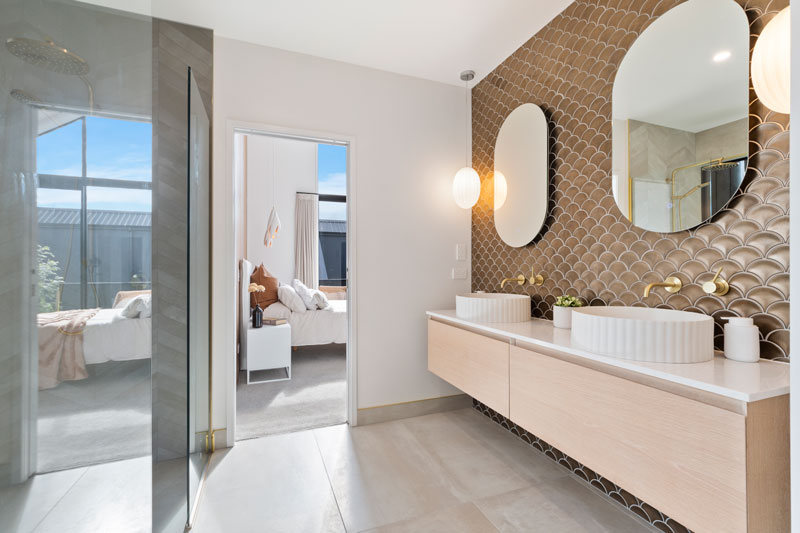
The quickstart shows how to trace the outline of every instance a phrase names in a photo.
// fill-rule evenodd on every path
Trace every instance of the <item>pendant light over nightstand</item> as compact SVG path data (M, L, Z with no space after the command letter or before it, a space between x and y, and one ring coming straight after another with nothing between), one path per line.
M278 191L277 182L278 178L277 174L276 155L275 145L276 140L272 138L272 159L273 171L272 175L273 183L273 205L269 215L266 231L264 237L264 243L265 247L270 248L273 244L278 235L281 225L276 206L278 201L277 197Z
M466 166L458 171L454 177L452 190L455 201L458 206L464 209L470 209L478 202L481 187L480 178L477 172L471 167L469 153L470 155L470 143L469 134L470 128L466 127L466 158L465 156ZM474 71L469 70L461 73L460 79L465 82L465 92L466 96L465 113L468 125L469 115L468 111L469 107L469 93L468 82L474 79Z
M267 229L265 233L264 241L265 247L270 248L273 244L274 240L277 238L280 227L280 220L275 206L273 206L271 210L269 215Z

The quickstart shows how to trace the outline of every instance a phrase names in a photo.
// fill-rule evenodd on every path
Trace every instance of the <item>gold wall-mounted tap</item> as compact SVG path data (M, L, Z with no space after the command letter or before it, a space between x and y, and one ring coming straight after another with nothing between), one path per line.
M531 276L528 282L532 285L538 286L542 286L544 282L544 277L540 274L536 274L532 267L531 272Z
M722 296L728 293L730 288L729 283L724 279L720 278L722 267L720 267L711 281L705 282L702 286L703 290L706 294L718 296Z
M664 282L657 282L648 284L645 288L643 294L643 298L647 298L654 287L664 287L667 292L671 293L675 293L679 291L682 287L682 283L680 279L676 277L672 276L667 278Z
M525 283L526 279L524 275L520 273L517 277L511 278L506 278L502 280L500 287L502 289L507 282L517 282L518 285L522 285Z

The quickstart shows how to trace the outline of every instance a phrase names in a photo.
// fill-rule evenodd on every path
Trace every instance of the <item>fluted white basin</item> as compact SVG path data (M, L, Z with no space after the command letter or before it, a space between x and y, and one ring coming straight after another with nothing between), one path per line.
M459 318L483 322L505 323L514 322L524 322L531 319L531 301L530 296L524 295L489 293L471 293L456 296L456 313Z
M573 309L571 337L572 346L597 354L624 359L649 362L674 363L695 363L713 360L713 319L709 316L696 313L663 309L609 306L578 308Z

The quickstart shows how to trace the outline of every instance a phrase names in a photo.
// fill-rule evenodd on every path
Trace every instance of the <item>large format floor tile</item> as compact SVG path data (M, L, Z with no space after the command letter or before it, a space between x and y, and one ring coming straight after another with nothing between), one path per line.
M464 409L455 411L405 420L405 424L409 425L422 446L443 464L449 475L455 482L453 489L466 501L518 489L537 483L569 476L568 472L530 446L473 409Z
M47 514L67 493L87 471L87 467L34 476L24 483L0 489L0 522L4 530L22 533L29 533L44 519Z
M406 425L397 423L384 423L368 426L351 428L344 424L315 431L318 443L344 523L348 531L359 531L416 517L441 508L462 503L450 490L450 484L441 467L426 450L422 448Z
M548 483L509 493L494 496L475 502L477 506L501 532L584 533L629 533L653 530L641 521L611 501L573 477L565 477Z
M83 533L87 532L122 533L150 532L151 520L151 458L140 458L93 466L87 469L85 473L60 500L34 530L37 533Z
M498 531L543 532L654 532L647 524L588 486L524 442L471 409L455 411L353 428L343 425L240 442L233 449L215 454L193 532L201 533L242 531L381 532L489 533Z
M212 456L208 481L203 493L193 533L240 532L255 531L283 532L336 533L344 530L324 467L312 432L306 431L238 442L234 448L216 453Z
M465 503L460 505L439 510L429 514L414 519L372 529L369 533L440 533L444 532L473 533L497 533L497 529L473 503Z

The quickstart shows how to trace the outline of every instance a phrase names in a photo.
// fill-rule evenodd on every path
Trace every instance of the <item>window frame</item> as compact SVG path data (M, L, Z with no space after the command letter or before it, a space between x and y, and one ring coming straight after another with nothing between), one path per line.
M79 191L81 196L80 217L80 309L87 309L89 292L88 275L88 240L89 236L88 219L88 199L87 188L94 187L145 190L152 190L152 175L150 181L129 180L91 177L87 175L87 114L56 127L38 134L37 138L72 124L77 121L81 121L81 162L82 174L78 176L51 174L37 174L37 188ZM132 120L114 117L117 120Z
M347 195L323 194L318 194L319 203L325 202L338 203L347 203ZM329 278L325 280L320 279L319 281L321 286L323 281L339 281L343 282L343 285L324 285L327 286L340 286L347 287L348 278L345 272L345 279L331 279ZM345 247L345 254L347 254L347 251ZM320 254L321 252L321 246L320 248Z

